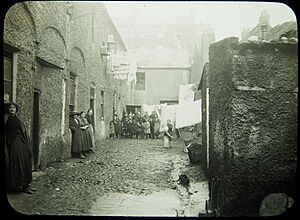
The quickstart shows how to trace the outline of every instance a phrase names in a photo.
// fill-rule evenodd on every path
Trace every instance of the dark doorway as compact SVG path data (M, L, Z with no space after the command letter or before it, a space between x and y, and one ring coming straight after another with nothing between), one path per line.
M94 118L95 114L95 88L94 84L91 88L90 86L90 110L91 108L93 112L92 119L92 125L95 132L95 116Z
M141 106L137 105L126 105L126 111L129 115L130 112L134 113L137 112L141 112Z
M34 95L33 114L33 120L32 133L33 151L33 168L34 170L38 170L39 162L40 141L40 97L41 93L39 90L35 89L34 90Z
M95 121L94 123L95 118L94 120L95 108L94 109L95 104L95 99L90 99L90 109L94 110L93 111L92 120L92 124L94 131L95 129L95 124L94 126Z

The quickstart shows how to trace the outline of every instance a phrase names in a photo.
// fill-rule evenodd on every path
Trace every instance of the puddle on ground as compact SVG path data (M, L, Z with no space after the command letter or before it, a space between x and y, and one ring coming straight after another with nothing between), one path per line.
M123 193L112 193L105 196L99 197L95 203L90 211L91 215L104 216L169 216L173 217L177 215L177 213L180 208L180 197L176 190L168 189L163 191L157 192L147 195L135 195Z

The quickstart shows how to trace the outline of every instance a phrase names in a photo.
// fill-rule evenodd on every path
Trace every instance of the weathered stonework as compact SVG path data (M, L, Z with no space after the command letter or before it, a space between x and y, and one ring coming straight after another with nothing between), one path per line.
M90 107L91 87L95 88L94 104L95 116L95 139L99 140L108 136L108 126L113 114L113 95L114 91L120 99L117 104L116 111L120 114L127 103L133 103L133 86L124 80L116 80L106 72L106 58L100 55L100 46L107 45L107 34L112 34L118 44L118 50L125 52L126 48L106 10L103 3L53 2L29 2L14 4L6 14L4 28L4 38L5 48L10 52L16 54L17 58L16 82L16 101L21 107L19 114L32 136L34 129L33 125L34 105L34 91L40 91L39 100L40 104L39 161L38 165L42 168L46 167L49 163L70 157L70 151L71 133L69 129L69 101L70 97L69 90L70 72L77 76L75 109L79 111L87 111ZM104 127L100 125L101 117L100 113L101 105L101 91L104 91Z
M239 44L237 38L227 38L210 46L209 73L209 81L210 95L209 99L210 131L210 161L209 175L211 180L213 209L217 209L219 216L242 216L257 215L262 201L269 193L285 193L295 199L296 192L297 130L297 73L298 69L297 56L297 44L266 43L260 44L251 43Z

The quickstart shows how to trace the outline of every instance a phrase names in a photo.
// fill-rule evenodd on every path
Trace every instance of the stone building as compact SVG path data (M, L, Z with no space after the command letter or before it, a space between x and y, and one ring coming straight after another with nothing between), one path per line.
M71 133L69 129L69 111L75 110L80 111L86 111L91 107L94 111L94 123L96 140L108 137L108 125L113 116L113 108L120 114L127 103L133 102L134 81L118 80L108 73L109 53L127 50L117 30L111 20L103 3L55 2L28 2L14 4L7 13L4 24L4 99L18 103L21 108L19 115L24 120L33 140L34 162L35 168L44 167L51 162L70 157L70 145Z
M297 140L297 124L298 68L297 43L239 43L236 37L224 39L210 46L209 69L203 71L203 109L202 113L203 123L203 144L208 153L208 159L206 164L208 176L210 180L210 208L220 216L253 216L258 215L263 200L270 194L283 193L295 200L296 192Z
M190 67L188 52L185 48L161 48L157 49L131 50L136 57L137 63L137 74L136 72L137 79L135 87L134 103L136 106L140 106L144 104L153 105L161 104L165 103L170 104L178 104L179 90L180 84L189 84L190 72Z

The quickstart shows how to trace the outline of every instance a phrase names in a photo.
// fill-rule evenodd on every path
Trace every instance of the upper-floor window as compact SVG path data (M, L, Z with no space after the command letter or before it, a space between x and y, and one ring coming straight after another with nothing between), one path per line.
M136 75L137 80L136 83L135 89L138 90L145 90L145 72L137 72Z

